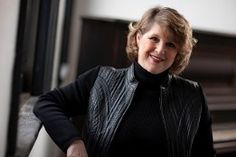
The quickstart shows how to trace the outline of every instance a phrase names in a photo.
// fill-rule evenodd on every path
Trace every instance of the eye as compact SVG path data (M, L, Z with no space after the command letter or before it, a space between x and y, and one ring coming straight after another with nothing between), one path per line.
M154 42L159 42L161 40L157 37L153 36L153 37L148 38Z
M171 42L166 44L169 48L173 48L176 49L176 45L173 43Z

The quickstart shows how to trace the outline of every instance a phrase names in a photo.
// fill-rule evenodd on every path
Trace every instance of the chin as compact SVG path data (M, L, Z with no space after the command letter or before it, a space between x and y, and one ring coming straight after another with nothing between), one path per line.
M158 74L162 72L163 71L158 70L150 69L148 71L153 74Z

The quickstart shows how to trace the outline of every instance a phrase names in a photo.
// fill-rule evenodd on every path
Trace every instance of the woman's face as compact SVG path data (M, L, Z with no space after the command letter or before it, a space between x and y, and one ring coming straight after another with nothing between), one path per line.
M145 69L151 73L156 74L160 73L170 68L174 61L177 54L177 45L174 41L174 39L173 35L166 27L162 27L162 26L156 23L154 23L151 28L147 32L143 34L139 33L137 34L136 38L138 49L138 63Z

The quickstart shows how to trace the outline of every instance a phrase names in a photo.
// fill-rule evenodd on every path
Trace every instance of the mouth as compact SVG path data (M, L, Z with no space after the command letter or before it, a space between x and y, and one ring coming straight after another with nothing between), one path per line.
M150 56L154 62L159 63L165 60L164 58L158 56L152 55L150 55Z

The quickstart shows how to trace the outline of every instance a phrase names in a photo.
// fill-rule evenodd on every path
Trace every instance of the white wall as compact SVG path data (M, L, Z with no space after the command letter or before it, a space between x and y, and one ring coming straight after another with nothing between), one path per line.
M209 31L236 35L236 18L234 17L236 14L236 0L186 0L182 1L176 0L86 0L85 6L79 6L82 15L89 15L94 16L115 18L129 20L134 20L139 19L146 9L156 5L160 5L172 7L176 9L186 17L190 22L195 29L205 30ZM81 0L79 1L85 1Z
M3 157L5 153L6 146L8 122L10 102L12 72L15 53L16 36L17 32L18 16L19 4L19 0L0 0L0 74L0 127L0 157Z

